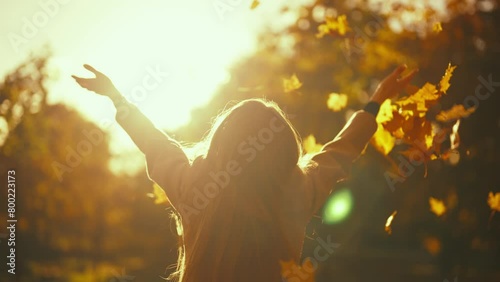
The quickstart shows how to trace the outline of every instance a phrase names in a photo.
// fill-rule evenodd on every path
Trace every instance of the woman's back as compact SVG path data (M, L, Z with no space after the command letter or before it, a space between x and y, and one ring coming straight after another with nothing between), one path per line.
M266 179L251 179L242 171L240 174L232 176L228 184L215 196L210 198L206 205L200 205L199 213L189 215L188 224L184 224L184 237L186 264L182 282L195 281L281 281L281 270L280 261L298 260L307 221L304 211L305 206L299 206L301 200L297 198L299 187L295 187L299 183L273 183ZM202 197L199 191L204 189L200 189L186 197L188 203L193 203ZM191 187L201 187L212 180L204 178ZM298 167L290 173L303 174ZM203 171L202 175L209 175Z
M281 281L280 261L291 259L298 263L306 224L313 214L319 209L337 181L345 177L350 164L358 157L377 128L375 117L382 102L394 96L405 87L413 76L415 71L403 78L399 78L405 67L399 67L380 84L365 110L356 112L335 139L325 145L307 166L300 166L302 155L300 138L285 115L274 103L259 99L245 100L232 107L217 119L205 141L206 151L191 162L180 144L158 129L133 105L124 100L106 76L89 66L84 66L95 74L96 78L87 79L74 77L81 86L111 98L117 109L116 119L146 156L148 176L165 190L172 206L180 217L178 223L183 231L181 247L184 251L179 260L178 271L182 282L217 281Z
M259 115L251 122L246 124L241 119L227 116L209 137L210 145L206 155L199 156L191 163L180 145L165 135L147 132L152 137L146 140L137 132L145 129L138 124L147 122L135 108L129 108L132 113L126 118L131 120L118 120L146 155L149 177L165 189L171 203L180 218L179 224L183 230L183 253L180 257L177 272L182 282L203 281L281 281L280 261L299 261L306 224L315 212L320 208L336 182L345 177L347 168L363 149L377 127L373 114L360 111L353 115L347 125L335 139L325 145L322 152L314 156L308 166L300 166L301 145L297 135L284 116L275 111ZM243 109L240 113L256 113L255 108L239 106ZM253 105L260 103L266 108L266 102L251 101ZM237 132L239 127L246 128L246 131Z

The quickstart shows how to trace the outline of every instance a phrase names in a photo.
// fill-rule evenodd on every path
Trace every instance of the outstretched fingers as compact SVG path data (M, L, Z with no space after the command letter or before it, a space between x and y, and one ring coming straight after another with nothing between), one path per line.
M72 74L72 78L74 78L76 82L80 84L83 83L88 80L87 78L83 78L73 75Z
M90 65L86 64L82 65L84 66L84 68L90 71L96 75L96 76L101 75L103 74Z
M403 77L398 79L397 81L398 81L400 85L405 86L409 83L418 72L420 70L416 69L415 69L410 72L410 73Z
M90 83L93 78L90 78L92 79L78 77L74 75L72 75L72 76L79 85L84 88L88 89Z
M406 64L405 64L398 66L391 74L390 76L398 78L396 77L399 77L407 68Z

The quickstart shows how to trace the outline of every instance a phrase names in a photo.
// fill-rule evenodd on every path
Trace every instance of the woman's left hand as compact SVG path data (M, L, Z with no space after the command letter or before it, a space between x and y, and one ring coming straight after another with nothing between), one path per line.
M387 99L395 98L398 94L402 92L419 70L415 69L405 76L400 78L400 75L407 69L407 65L402 65L397 68L383 80L378 86L375 92L371 98L371 101L381 104Z

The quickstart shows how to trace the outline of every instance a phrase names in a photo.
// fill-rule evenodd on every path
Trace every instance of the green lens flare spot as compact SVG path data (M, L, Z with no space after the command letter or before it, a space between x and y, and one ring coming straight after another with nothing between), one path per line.
M353 197L351 191L345 188L337 191L332 194L326 202L323 214L323 221L328 224L333 224L338 223L342 221L347 218L351 211L353 206Z

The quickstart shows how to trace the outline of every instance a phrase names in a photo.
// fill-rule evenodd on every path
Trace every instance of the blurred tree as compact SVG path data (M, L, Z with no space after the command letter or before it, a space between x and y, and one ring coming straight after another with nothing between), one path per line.
M49 54L43 54L27 61L7 76L0 86L0 107L3 124L0 151L0 171L4 180L9 169L16 169L17 268L19 281L67 281L77 279L100 281L108 280L125 268L129 273L147 280L163 275L167 264L175 261L175 249L176 239L170 227L169 215L162 206L157 206L145 195L152 187L144 172L136 176L118 176L111 173L108 166L110 158L107 134L94 124L84 119L78 112L61 104L47 104L47 94L46 81L52 77L48 67ZM4 224L7 218L6 210L2 209L0 219ZM4 200L8 190L2 188L0 194Z

